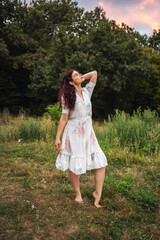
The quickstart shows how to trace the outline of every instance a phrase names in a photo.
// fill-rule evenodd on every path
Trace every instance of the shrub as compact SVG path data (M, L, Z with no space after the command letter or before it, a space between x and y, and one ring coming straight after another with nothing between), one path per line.
M52 120L54 120L58 121L60 119L61 115L61 111L59 109L60 105L58 101L57 103L53 105L49 105L45 108L47 111L47 112L43 114L46 116L51 116Z

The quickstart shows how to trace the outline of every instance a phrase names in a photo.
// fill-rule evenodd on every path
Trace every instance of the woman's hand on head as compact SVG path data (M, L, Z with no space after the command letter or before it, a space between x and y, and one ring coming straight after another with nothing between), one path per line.
M60 139L56 139L55 144L56 149L59 151L61 150L61 143Z

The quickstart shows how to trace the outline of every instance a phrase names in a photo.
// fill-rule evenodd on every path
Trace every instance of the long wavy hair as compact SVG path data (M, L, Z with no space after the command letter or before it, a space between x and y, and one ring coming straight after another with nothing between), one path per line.
M75 105L76 98L76 94L74 85L69 84L70 81L73 81L72 76L72 72L73 74L74 69L71 69L69 70L64 74L63 79L61 85L61 87L58 94L58 100L60 103L61 108L62 106L62 96L64 101L63 103L70 111L74 109Z

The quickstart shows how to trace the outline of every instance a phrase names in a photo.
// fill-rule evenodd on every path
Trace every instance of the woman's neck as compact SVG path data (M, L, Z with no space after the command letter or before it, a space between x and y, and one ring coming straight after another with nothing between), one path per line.
M81 85L77 86L75 88L78 93L82 94L82 90Z

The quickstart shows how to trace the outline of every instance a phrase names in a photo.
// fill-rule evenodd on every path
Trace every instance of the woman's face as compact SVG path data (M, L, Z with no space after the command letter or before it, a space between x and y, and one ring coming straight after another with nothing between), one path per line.
M69 82L73 85L79 85L80 84L85 80L83 76L81 75L83 74L81 74L77 71L74 70L72 74L72 77L73 81Z

